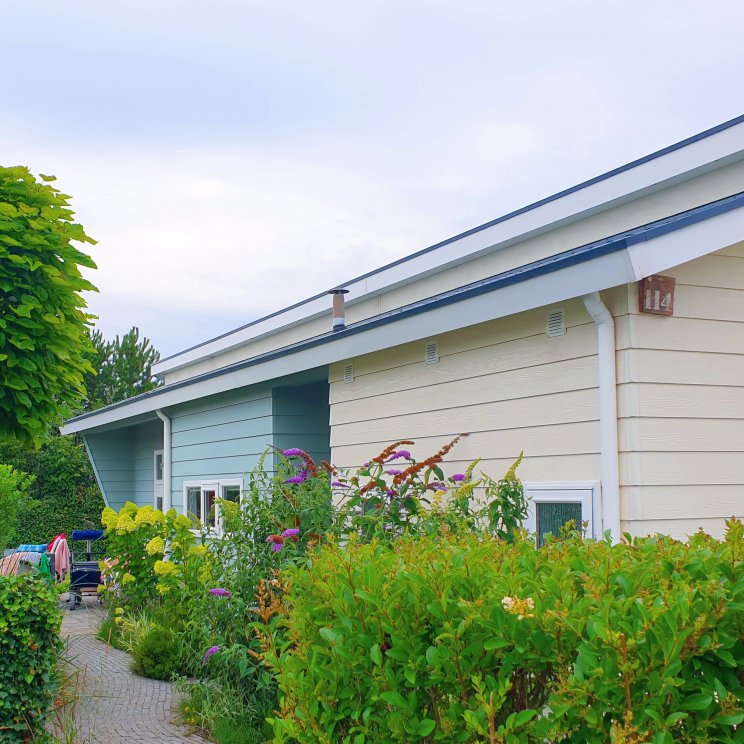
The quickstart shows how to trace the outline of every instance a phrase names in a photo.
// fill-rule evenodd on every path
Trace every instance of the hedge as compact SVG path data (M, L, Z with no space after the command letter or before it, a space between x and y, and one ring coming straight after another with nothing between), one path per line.
M77 437L50 436L38 450L14 441L0 442L0 463L8 464L19 470L34 475L35 480L28 493L32 500L19 514L14 544L49 542L54 535L62 532L68 535L75 529L91 529L100 527L100 515L104 505L93 471L82 443Z
M55 683L55 668L61 647L59 632L61 621L56 595L48 581L39 576L29 574L18 576L0 576L0 741L9 744L26 741L43 730L44 723L52 702Z
M266 661L277 676L281 706L272 722L277 742L538 742L744 742L744 579L742 523L730 520L725 541L718 542L700 532L685 543L659 536L614 544L584 540L576 534L538 549L526 539L510 544L469 535L403 538L391 547L375 544L327 545L315 551L305 565L287 569L280 577L281 587L261 596L259 614L274 614L269 626L255 625L265 635Z

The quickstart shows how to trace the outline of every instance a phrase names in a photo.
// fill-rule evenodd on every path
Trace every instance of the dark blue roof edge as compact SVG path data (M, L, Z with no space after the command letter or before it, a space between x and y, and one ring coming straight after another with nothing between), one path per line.
M272 351L204 374L162 387L96 410L68 419L66 424L75 422L149 398L269 361L394 322L401 319L477 296L622 250L633 244L661 236L744 206L744 191L720 200L566 251L448 291L434 297L421 300L356 323L336 332L331 332Z
M364 279L438 249L444 246L525 213L568 195L658 158L744 122L743 114L654 152L556 193L451 237L366 273L338 285L342 287ZM276 311L159 360L161 363L170 360L218 340L302 306L323 297L328 292L322 292Z

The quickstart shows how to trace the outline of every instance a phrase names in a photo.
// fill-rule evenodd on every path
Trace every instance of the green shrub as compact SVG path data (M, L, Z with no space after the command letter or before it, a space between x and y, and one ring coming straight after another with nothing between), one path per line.
M133 671L142 676L159 680L170 680L179 670L179 650L175 635L172 630L157 626L148 631L133 649Z
M698 533L685 544L663 537L636 539L620 545L582 540L578 534L536 549L532 541L505 542L467 534L403 538L392 546L351 540L345 547L330 543L315 551L304 567L290 567L281 575L286 594L264 597L260 606L273 615L271 647L265 656L279 684L280 708L273 722L276 741L317 742L657 742L742 742L744 715L744 542L742 524L731 519L724 543Z
M34 478L9 466L0 464L0 551L19 542L17 532L17 524L19 516L23 509L31 503L27 495L27 492Z
M55 682L55 667L61 647L59 636L61 615L57 608L57 597L49 583L40 576L29 575L0 577L0 741L9 744L24 741L43 730L44 722L51 705Z

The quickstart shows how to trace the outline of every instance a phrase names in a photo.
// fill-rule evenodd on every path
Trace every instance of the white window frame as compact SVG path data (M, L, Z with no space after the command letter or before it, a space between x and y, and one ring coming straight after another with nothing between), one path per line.
M161 498L164 504L165 487L164 480L158 478L158 470L157 459L159 455L163 460L163 468L164 466L164 449L153 450L153 508L157 510L158 508L157 502L158 498L157 489L158 484L162 485L163 491Z
M523 482L524 493L528 498L528 513L523 525L531 535L536 535L537 527L534 503L580 503L582 508L582 522L587 521L587 536L596 539L602 537L602 508L600 483L596 481L566 481L562 482ZM582 495L570 495L565 492L579 491Z
M204 528L206 513L204 495L205 490L216 490L216 499L221 499L224 487L236 486L240 488L242 501L242 493L244 489L244 483L242 478L228 478L215 480L210 479L188 480L184 481L182 487L182 514L189 516L187 500L188 488L200 488L200 502L202 515L200 520ZM215 535L221 535L223 531L219 503L215 502L215 525L207 529L208 534ZM199 530L194 529L193 531L198 534Z

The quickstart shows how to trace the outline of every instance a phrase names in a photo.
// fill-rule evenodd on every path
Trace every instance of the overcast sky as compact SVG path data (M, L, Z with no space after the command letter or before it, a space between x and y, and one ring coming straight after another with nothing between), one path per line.
M35 173L54 173L89 234L100 242L90 250L99 268L91 277L101 291L88 299L100 327L110 337L137 324L165 356L742 113L744 4L738 0L506 1L269 0L89 0L2 0L3 72L0 99L0 165L26 164Z

